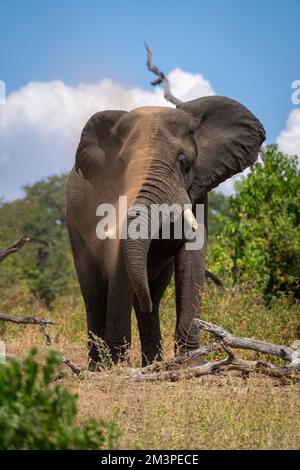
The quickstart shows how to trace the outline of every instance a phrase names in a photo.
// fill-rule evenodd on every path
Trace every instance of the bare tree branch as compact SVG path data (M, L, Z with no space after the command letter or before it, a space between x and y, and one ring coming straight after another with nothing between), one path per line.
M22 317L11 315L4 314L0 314L0 321L6 321L18 324L36 324L40 325L55 324L54 320L49 319L45 319L34 317Z
M79 375L83 372L82 371L75 363L65 356L60 352L62 362L68 367L69 367L74 374Z
M195 317L194 321L197 326L211 333L226 345L235 348L258 351L259 352L274 355L290 363L288 367L294 367L300 369L300 352L283 345L277 345L263 341L249 338L237 337L233 335L221 327L211 323L206 322Z
M41 331L45 338L46 344L48 346L52 345L52 339L48 331L47 327L45 323L40 323L40 325Z
M155 362L143 368L142 373L166 371L169 370L179 368L184 365L188 365L190 362L195 361L201 357L206 355L214 351L222 349L221 348L219 343L212 343L208 345L186 353L182 355L176 356L174 358L164 361Z
M246 372L252 372L261 373L269 377L278 378L283 378L291 376L291 368L287 366L282 367L263 361L252 361L239 358L228 348L226 350L228 357L220 360L209 361L201 365L193 367L181 368L166 370L162 370L155 372L150 372L143 369L132 369L128 376L129 379L140 382L171 381L177 381L181 378L189 379L193 377L197 378L202 376L209 375L232 370L236 370ZM295 372L297 374L295 378L299 380L299 373ZM224 349L220 343L220 348Z
M220 342L221 347L228 355L228 363L226 366L226 370L239 370L247 372L258 372L262 373L267 376L279 378L286 377L290 375L291 371L290 367L286 366L277 366L268 362L259 360L255 361L247 360L242 359L237 357L229 347L224 344L225 343Z
M81 369L72 361L59 351L58 351L61 357L61 361L70 368L73 373L77 375L81 374ZM52 339L49 333L45 324L46 323L39 325L41 326L41 330L45 338L46 344L47 346L51 346L53 343Z
M216 285L222 289L224 289L224 286L222 282L216 275L209 271L205 269L205 275L206 279L211 279Z
M50 319L45 319L34 317L20 317L12 315L0 314L0 321L6 321L11 322L17 324L29 324L33 325L34 324L39 325L42 333L45 338L46 344L48 346L54 345L50 334L47 329L47 325L52 325L56 323ZM62 353L58 351L61 357L61 361L71 369L74 374L78 375L81 373L81 369L73 362Z
M150 382L161 381L177 381L181 378L186 378L199 377L205 375L209 375L220 371L222 366L228 365L228 358L227 358L216 361L210 361L198 366L193 367L189 367L181 369L162 371L155 373L145 373L143 369L132 369L130 376L131 379L139 382L142 381Z
M283 378L290 377L292 373L295 380L300 381L300 353L286 346L276 345L262 341L246 338L236 337L224 329L216 325L195 318L194 322L201 328L211 333L217 338L218 342L209 345L170 360L158 362L141 369L130 369L125 378L139 382L142 381L150 382L166 380L171 381L176 381L183 377L188 378L235 370L260 373L270 377L279 378ZM277 356L289 363L283 366L276 365L262 360L247 360L237 357L230 347L242 349L248 349ZM215 350L224 351L228 356L220 360L209 361L203 364L190 367L191 359L196 359Z
M153 64L153 52L151 48L145 43L145 47L147 52L147 64L148 70L155 74L158 78L152 81L151 84L154 86L161 85L163 86L164 94L165 99L175 105L182 103L182 101L175 97L171 92L170 85L169 81L166 76L158 67Z
M12 244L6 248L0 250L0 262L2 262L5 258L11 254L16 252L20 250L24 245L26 243L31 239L25 235L23 235L20 239L16 241Z

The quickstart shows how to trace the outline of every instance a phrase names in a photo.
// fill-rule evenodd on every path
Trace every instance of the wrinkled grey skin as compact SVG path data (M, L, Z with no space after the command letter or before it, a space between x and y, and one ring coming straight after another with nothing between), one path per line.
M119 195L128 195L130 202L142 202L148 206L152 203L192 203L193 209L198 202L207 205L207 193L223 181L254 163L265 136L263 126L243 105L227 98L214 96L201 98L180 105L176 108L156 107L139 108L130 112L120 111L106 111L95 114L87 123L82 133L76 156L76 163L69 176L67 213L69 232L75 265L86 308L89 343L89 357L92 364L99 361L97 349L92 343L91 336L95 335L104 339L110 350L114 363L121 358L131 342L131 311L133 305L137 318L142 350L142 366L160 358L162 353L159 314L160 301L175 269L176 307L176 327L175 338L178 352L199 348L199 334L191 320L199 314L202 287L204 282L204 248L197 251L187 251L184 246L185 240L99 240L96 236L96 208L100 203L109 202L116 204Z

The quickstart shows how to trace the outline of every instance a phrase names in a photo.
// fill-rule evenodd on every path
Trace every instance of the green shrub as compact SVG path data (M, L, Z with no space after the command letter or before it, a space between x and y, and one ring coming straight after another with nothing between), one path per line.
M300 261L300 173L298 167L297 157L292 157L279 152L275 145L268 145L263 163L256 163L251 169L249 175L236 184L236 194L230 197L229 202L230 217L221 216L222 228L216 244L210 248L209 265L211 270L224 274L224 267L229 273L234 284L253 287L263 294L268 298L281 292L293 293L296 297L300 297L299 265Z
M11 287L15 284L25 287L29 292L42 301L49 307L56 298L67 293L73 292L78 285L74 270L67 230L66 213L66 187L67 179L66 175L55 175L24 187L25 196L21 199L7 202L0 204L0 247L6 247L24 232L30 237L30 242L22 249L22 254L9 257L1 266L2 275L0 281L0 301L11 298Z
M5 365L0 366L0 449L37 449L41 450L68 449L88 449L113 448L118 435L117 427L112 423L100 423L94 420L88 420L80 427L75 424L77 412L76 397L70 393L62 386L51 384L60 364L60 355L54 351L50 351L43 365L39 365L36 359L37 350L33 349L22 362L14 360Z

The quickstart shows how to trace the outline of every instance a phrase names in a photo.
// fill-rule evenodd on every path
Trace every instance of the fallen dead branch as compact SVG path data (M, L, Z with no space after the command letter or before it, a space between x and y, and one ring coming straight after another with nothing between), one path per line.
M0 314L0 321L5 321L17 324L35 325L39 325L46 342L46 345L49 346L54 345L50 334L47 328L47 325L53 325L56 323L50 319L46 319L35 317L20 317L12 315ZM61 357L61 361L71 369L71 371L77 375L81 373L81 369L73 362L62 353L58 351Z
M54 320L48 319L43 319L35 317L20 317L12 315L2 314L0 314L0 321L5 321L14 323L19 324L36 324L40 325L55 324Z
M141 369L143 373L148 373L165 371L178 369L183 366L186 366L193 362L198 360L199 358L208 354L214 351L220 350L220 346L219 343L212 343L207 346L191 351L179 356L176 356L170 360L155 362Z
M227 346L234 348L252 350L259 352L277 356L284 360L290 362L289 367L300 368L300 352L283 345L277 345L263 341L254 339L239 337L233 335L221 327L196 318L194 321L197 326L211 333L219 340Z
M80 368L72 361L59 351L61 357L61 361L67 366L69 367L74 374L78 375L82 372ZM41 325L41 330L45 338L47 346L51 346L53 343L52 339L48 331L45 323Z
M214 335L218 341L168 361L163 361L152 364L142 369L131 369L127 377L136 381L145 381L149 382L165 380L172 381L177 381L182 377L189 378L196 377L234 370L261 373L270 377L281 378L294 376L296 380L300 380L300 352L283 345L277 345L263 341L248 338L236 337L224 329L218 326L199 319L194 319L195 323L202 329L208 331ZM237 357L235 353L230 348L246 349L279 357L288 363L285 365L277 365L261 360L247 360ZM189 366L189 362L217 350L227 353L227 357L219 360L208 361L203 364L193 366Z

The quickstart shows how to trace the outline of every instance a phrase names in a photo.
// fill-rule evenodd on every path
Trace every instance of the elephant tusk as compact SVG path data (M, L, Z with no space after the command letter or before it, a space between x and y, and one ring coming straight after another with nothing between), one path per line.
M183 213L185 222L190 226L193 232L196 232L198 228L198 224L196 219L193 214L192 210L189 208L187 209L185 209Z

